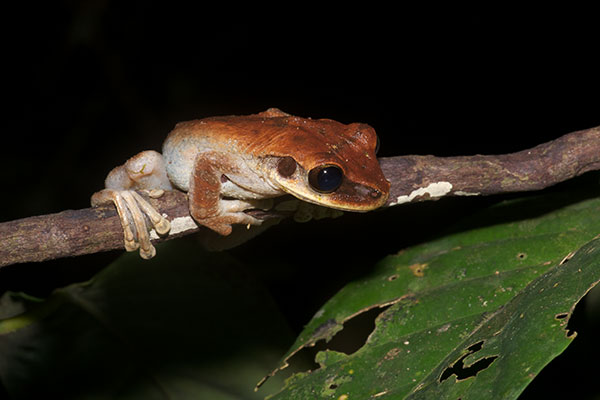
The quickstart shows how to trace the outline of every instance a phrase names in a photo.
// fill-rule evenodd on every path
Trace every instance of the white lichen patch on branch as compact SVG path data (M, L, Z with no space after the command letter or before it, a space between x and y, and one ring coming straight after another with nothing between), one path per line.
M190 215L185 217L177 217L170 221L171 227L169 234L171 235L181 233L190 230L199 228L197 224ZM153 228L150 232L150 237L152 240L159 239L159 236Z
M417 189L413 191L408 195L398 196L396 201L391 203L390 206L393 206L401 204L408 203L412 201L416 198L428 194L431 198L435 198L444 196L450 192L453 186L450 182L441 181L443 182L438 182L432 183L425 187Z

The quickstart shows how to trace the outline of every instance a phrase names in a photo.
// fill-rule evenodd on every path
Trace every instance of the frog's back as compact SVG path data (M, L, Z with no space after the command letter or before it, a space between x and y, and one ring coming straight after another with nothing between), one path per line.
M213 152L233 157L248 158L256 155L262 149L255 149L255 143L267 143L274 133L279 129L272 119L269 109L267 112L245 116L234 116L212 117L178 123L168 136L163 145L163 155L170 180L180 189L188 190L189 184L189 178L192 172L197 154L205 152Z
M349 177L361 175L364 168L379 168L374 157L365 157L365 149L374 148L376 138L374 130L366 124L354 124L346 125L333 120L323 119L314 120L293 116L276 109L270 109L261 113L243 116L230 116L214 117L179 123L169 135L163 146L163 151L170 179L178 186L186 190L187 180L191 173L197 153L213 151L255 160L266 156L291 157L307 170L326 163L346 165L346 173ZM353 160L354 165L348 164L347 160Z

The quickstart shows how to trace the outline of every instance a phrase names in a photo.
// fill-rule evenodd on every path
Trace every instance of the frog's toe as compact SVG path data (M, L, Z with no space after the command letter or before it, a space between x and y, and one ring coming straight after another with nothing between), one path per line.
M263 220L254 217L244 212L232 212L217 216L198 220L199 223L209 228L223 236L228 236L232 231L232 225L236 224L245 225L248 229L252 226L262 225Z
M132 190L105 189L92 195L92 205L99 205L109 203L113 203L115 206L120 219L124 235L124 246L126 251L134 251L139 249L141 258L149 259L155 256L156 250L151 242L145 216L146 215L158 233L163 235L168 233L170 229L170 223L136 192Z
M154 228L159 235L163 236L167 234L170 230L170 224L168 220L163 216L150 204L141 196L137 192L133 191L129 191L133 197L134 201L132 205L143 211L146 216L150 219Z

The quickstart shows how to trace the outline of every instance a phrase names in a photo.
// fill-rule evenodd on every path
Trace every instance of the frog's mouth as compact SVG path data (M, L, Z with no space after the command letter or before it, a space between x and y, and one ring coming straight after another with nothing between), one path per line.
M301 200L311 203L343 211L360 212L371 211L384 205L388 198L388 194L374 188L363 185L345 181L340 186L337 190L329 193L321 193L311 189L306 185L291 184L283 185L282 189L286 192Z

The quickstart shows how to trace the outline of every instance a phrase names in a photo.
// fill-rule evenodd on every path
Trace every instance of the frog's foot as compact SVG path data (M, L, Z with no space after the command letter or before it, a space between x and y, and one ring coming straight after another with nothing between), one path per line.
M250 226L257 226L262 224L263 220L254 217L244 212L253 209L268 210L272 208L273 204L272 199L263 199L259 200L220 200L219 206L220 209L218 215L205 217L199 215L195 216L193 214L195 220L222 235L227 237L232 231L232 224L238 224L245 225L249 230Z
M110 203L115 204L124 232L124 246L127 251L133 251L139 248L141 257L145 259L150 259L156 254L156 250L151 243L148 228L146 222L146 217L150 220L151 224L159 235L166 235L170 230L170 222L165 218L151 205L140 195L136 191L132 190L103 189L93 195L91 201L93 206ZM163 192L159 191L148 191L149 197L160 197Z
M294 212L293 217L294 221L302 223L307 222L313 219L318 220L328 218L336 218L343 215L342 211L314 204L296 199L288 200L278 203L275 208L277 211Z

